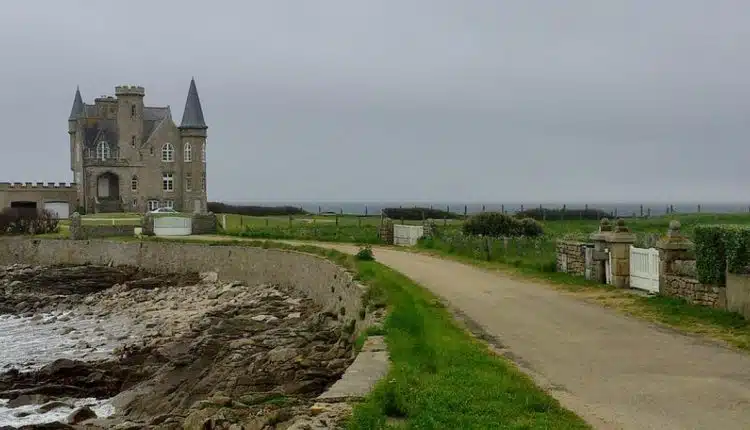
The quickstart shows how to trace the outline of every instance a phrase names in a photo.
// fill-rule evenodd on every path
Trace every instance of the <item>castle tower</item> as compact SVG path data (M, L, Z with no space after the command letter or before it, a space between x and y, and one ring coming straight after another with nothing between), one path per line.
M206 147L207 129L200 100L194 78L191 80L181 123L179 127L183 158L183 196L184 212L205 212L207 207L206 188Z
M117 144L120 158L135 159L135 155L142 144L143 128L144 101L145 91L144 87L138 86L133 86L124 85L115 87L115 95L117 99L117 122L118 140Z

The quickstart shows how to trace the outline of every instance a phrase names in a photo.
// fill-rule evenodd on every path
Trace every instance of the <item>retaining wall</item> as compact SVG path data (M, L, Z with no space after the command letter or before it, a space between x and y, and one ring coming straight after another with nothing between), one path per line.
M359 314L363 308L361 300L365 287L354 281L345 269L321 257L299 252L234 245L215 245L149 241L121 242L102 240L76 240L32 239L21 237L0 237L0 265L19 263L42 265L67 264L94 264L135 265L151 271L164 273L192 271L203 272L217 272L220 280L239 280L251 285L263 283L288 285L300 290L327 310L339 315L340 320L346 322L356 321L355 333L368 325L370 318L362 318Z

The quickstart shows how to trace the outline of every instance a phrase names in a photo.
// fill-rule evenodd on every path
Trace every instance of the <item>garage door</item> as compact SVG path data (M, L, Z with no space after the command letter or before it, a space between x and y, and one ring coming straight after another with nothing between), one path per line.
M69 218L70 213L69 212L69 202L44 202L44 209L50 211L54 214L56 214L58 219L65 219Z

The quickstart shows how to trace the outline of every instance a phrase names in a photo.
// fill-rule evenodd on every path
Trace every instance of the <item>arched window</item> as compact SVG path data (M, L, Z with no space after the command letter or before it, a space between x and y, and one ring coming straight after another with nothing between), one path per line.
M187 162L191 162L192 160L192 148L190 142L186 142L184 145L184 161Z
M133 176L131 180L131 190L133 191L137 191L138 189L138 180L137 176Z
M172 144L170 143L165 143L163 147L162 148L162 161L165 162L170 162L174 161L174 148Z
M201 160L202 162L206 162L206 143L204 142L201 146Z
M102 141L97 144L96 151L96 159L101 160L105 160L109 158L110 158L110 148L107 142Z

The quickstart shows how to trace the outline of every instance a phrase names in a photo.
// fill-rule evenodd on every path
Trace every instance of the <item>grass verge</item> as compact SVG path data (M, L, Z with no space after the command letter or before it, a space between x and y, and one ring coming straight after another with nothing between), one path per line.
M553 398L535 385L531 379L517 370L513 364L489 351L488 347L458 326L450 314L433 295L404 276L375 261L358 260L348 254L307 245L299 246L267 241L209 241L185 240L215 246L237 245L287 249L320 255L351 270L360 281L369 286L368 300L385 300L390 311L381 331L362 334L354 344L361 346L368 334L385 334L392 362L391 371L364 402L356 406L348 428L361 430L385 428L392 417L408 428L473 429L501 428L516 429L590 429L582 419L564 408Z

